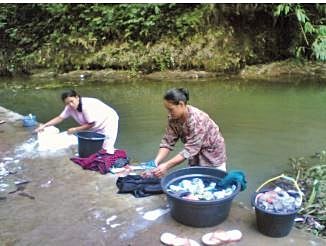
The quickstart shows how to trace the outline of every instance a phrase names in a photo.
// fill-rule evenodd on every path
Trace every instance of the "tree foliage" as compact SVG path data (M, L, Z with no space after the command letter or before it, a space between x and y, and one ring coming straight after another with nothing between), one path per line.
M228 26L235 31L233 35L243 39L236 44L239 51L234 51L239 62L251 63L264 62L269 60L287 58L292 51L293 56L322 60L326 60L325 15L325 5L321 4L238 4L177 4L173 3L125 4L106 4L94 3L90 4L38 3L31 4L0 4L0 74L16 70L28 71L30 67L38 66L43 67L49 66L62 70L78 69L81 65L81 56L87 59L90 54L96 54L109 45L127 44L136 49L154 47L168 38L177 42L180 47L187 46L187 42L197 35L210 36L211 29L218 32ZM171 67L171 57L160 51L162 58L157 66L157 70ZM239 59L242 51L248 54ZM224 41L213 41L211 42L217 44ZM251 40L245 37L246 32ZM146 55L146 51L138 54ZM253 48L247 48L247 44Z
M292 4L283 3L278 5L275 11L275 16L283 16L294 19L297 25L298 31L301 35L302 38L300 43L295 47L296 52L295 53L296 57L305 57L303 56L313 57L318 60L326 61L326 26L325 22L326 14L326 5L314 4L315 5Z

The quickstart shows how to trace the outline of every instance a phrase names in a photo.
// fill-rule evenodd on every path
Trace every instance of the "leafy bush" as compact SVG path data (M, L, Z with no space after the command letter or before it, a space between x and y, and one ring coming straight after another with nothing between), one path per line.
M301 33L302 41L296 45L295 50L295 54L298 58L302 57L306 57L313 56L316 60L326 61L326 25L324 25L324 17L326 13L326 6L317 4L313 5L293 4L282 4L284 3L278 5L275 11L275 16L281 16L283 15L288 18L296 18L296 22L298 27L298 33Z
M236 72L245 64L252 64L288 58L291 51L293 56L325 61L326 57L324 19L326 7L322 4L192 4L157 3L149 4L52 4L35 3L31 4L0 4L0 75L18 71L26 72L35 67L50 67L62 71L66 71L84 68L96 69L105 68L128 69L147 72L169 69L203 69L216 72L225 71ZM277 7L273 16L273 7Z
M311 232L316 235L321 237L326 238L326 231L325 233L326 223L325 209L326 203L326 152L324 149L323 151L316 153L312 156L308 158L301 157L297 158L291 158L290 163L294 171L296 172L297 180L304 195L303 203L299 213L304 219L303 223L296 223L297 227L302 228Z

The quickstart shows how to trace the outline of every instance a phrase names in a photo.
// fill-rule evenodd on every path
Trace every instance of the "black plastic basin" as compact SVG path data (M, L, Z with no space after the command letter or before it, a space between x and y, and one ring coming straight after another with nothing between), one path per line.
M284 213L279 213L268 211L259 207L255 202L256 197L258 193L254 193L251 198L251 202L255 209L256 221L258 231L267 236L274 237L284 237L288 235L292 229L294 222L298 209L296 211Z
M86 132L79 132L77 133L78 141L78 149L79 157L87 157L93 154L102 149L102 146L105 139L105 135L99 133L93 132L88 132L84 131Z
M164 192L167 196L168 202L170 206L171 216L177 221L185 225L196 227L207 227L217 225L223 222L228 217L233 198L240 192L240 182L236 184L237 188L231 195L222 199L206 201L207 200L192 201L181 198L176 195L169 193L167 190L170 185L177 183L184 179L188 179L197 178L213 180L217 182L223 178L227 173L215 168L203 167L188 167L171 172L161 180L161 185Z

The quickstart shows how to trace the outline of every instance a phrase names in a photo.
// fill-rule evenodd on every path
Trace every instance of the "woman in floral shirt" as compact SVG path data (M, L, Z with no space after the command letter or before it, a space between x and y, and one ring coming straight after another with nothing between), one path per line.
M160 144L160 148L154 161L159 166L153 171L156 176L161 177L165 175L169 169L181 163L187 158L190 166L196 166L194 165L216 167L219 169L226 171L226 153L224 139L217 124L204 112L194 107L187 104L189 97L188 90L183 88L175 89L175 88L167 91L164 97L164 105L168 112L168 125L165 134L162 139ZM184 149L171 159L167 161L163 161L174 147L179 138L184 144Z

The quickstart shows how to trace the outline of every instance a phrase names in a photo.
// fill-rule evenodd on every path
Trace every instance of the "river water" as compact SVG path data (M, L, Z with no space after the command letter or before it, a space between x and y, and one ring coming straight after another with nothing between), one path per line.
M250 81L237 78L217 78L213 79L183 80L168 81L136 80L124 82L115 82L110 80L92 81L87 80L79 81L65 81L55 80L53 88L41 89L46 80L29 80L21 79L1 81L0 100L0 105L24 115L31 113L36 114L38 122L44 122L60 113L63 107L60 97L61 91L73 87L83 96L95 97L100 99L113 107L120 116L120 126L116 147L126 149L129 157L135 162L153 159L164 131L167 113L163 107L162 96L167 89L173 87L187 87L190 92L190 99L189 103L207 112L219 125L226 142L228 159L227 164L228 170L239 169L246 173L248 182L248 189L239 195L240 200L248 203L248 196L264 181L289 169L289 158L310 155L325 148L326 133L324 129L326 118L324 111L326 103L326 86L316 82L312 79L301 82L294 78L275 82L271 81ZM62 131L75 124L71 119L58 126ZM26 87L25 84L32 85L33 89ZM179 144L175 152L183 147ZM63 84L58 87L59 82Z

